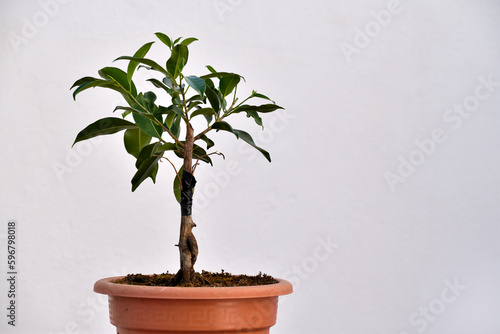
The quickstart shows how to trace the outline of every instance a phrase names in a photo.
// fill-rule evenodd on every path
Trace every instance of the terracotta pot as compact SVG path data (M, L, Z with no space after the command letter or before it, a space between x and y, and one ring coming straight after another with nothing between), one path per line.
M130 285L111 283L121 277L112 277L102 279L96 282L94 288L95 292L108 295L110 316L110 323L117 327L117 334L169 334L192 333L228 334L233 333L247 333L262 334L269 333L270 327L276 324L278 296L292 293L292 286L289 281L278 279L280 283L268 285L243 287L159 287Z

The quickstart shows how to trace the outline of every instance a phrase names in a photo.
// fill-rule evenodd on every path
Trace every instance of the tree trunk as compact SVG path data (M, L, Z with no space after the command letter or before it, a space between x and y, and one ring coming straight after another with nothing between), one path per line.
M191 228L196 226L191 216L192 206L192 199L193 191L196 181L192 173L192 156L194 140L194 130L188 122L184 153L184 158L183 173L181 183L181 220L179 244L180 260L180 269L176 276L176 283L181 284L190 284L194 279L194 267L198 254L198 245Z
M180 263L181 267L177 275L176 281L180 284L186 284L191 283L194 279L194 265L196 261L198 253L198 248L196 240L192 232L192 228L196 226L191 217L192 216L181 216L181 224L179 245L180 257Z

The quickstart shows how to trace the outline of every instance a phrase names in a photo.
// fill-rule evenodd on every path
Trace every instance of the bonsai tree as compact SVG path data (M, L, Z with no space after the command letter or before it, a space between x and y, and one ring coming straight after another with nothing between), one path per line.
M188 47L197 38L173 39L162 33L155 33L156 37L168 47L170 54L164 67L152 60L145 57L154 42L145 44L132 56L122 56L115 60L128 61L127 72L115 67L105 67L98 71L100 78L92 77L84 77L76 81L70 89L76 88L73 93L73 97L89 88L100 87L113 90L121 94L125 102L124 106L117 106L114 111L122 111L122 117L108 117L97 120L79 132L73 144L98 136L113 134L124 130L124 144L126 151L134 157L137 170L131 181L133 192L149 177L155 183L160 160L168 161L175 171L174 184L174 194L181 207L180 235L178 244L180 255L180 268L175 277L175 282L182 284L191 283L194 278L194 267L198 254L198 247L192 228L196 226L192 217L192 207L193 191L196 181L193 175L198 165L202 162L212 165L212 156L217 155L224 157L219 151L210 151L216 144L208 137L212 131L226 131L260 151L267 160L271 161L270 154L256 145L249 133L233 128L228 121L229 117L243 112L259 126L263 125L260 114L272 112L278 109L283 109L266 96L255 91L241 101L237 96L237 87L244 78L239 74L227 72L219 72L210 66L206 66L208 72L202 76L184 75L189 54ZM139 92L133 78L134 74L141 67L155 75L148 79L151 91ZM204 117L207 125L200 129L194 129L192 120L196 117ZM170 105L165 106L157 104L157 93L167 94ZM253 105L247 102L254 99L266 100L264 104ZM177 169L174 160L175 156L182 159L182 165Z

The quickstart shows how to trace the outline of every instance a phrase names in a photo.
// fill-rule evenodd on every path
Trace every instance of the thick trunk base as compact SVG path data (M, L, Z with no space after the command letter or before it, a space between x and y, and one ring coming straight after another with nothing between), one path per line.
M180 254L180 270L177 272L175 280L176 284L188 284L194 281L194 265L197 259L198 253L198 247L197 242L192 230L196 225L192 220L191 216L182 216L181 221L180 237L178 246Z

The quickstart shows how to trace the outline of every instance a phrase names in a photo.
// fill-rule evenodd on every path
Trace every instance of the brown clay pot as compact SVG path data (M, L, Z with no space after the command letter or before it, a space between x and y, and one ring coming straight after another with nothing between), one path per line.
M108 295L110 318L110 323L117 327L117 334L170 334L193 333L220 334L241 333L268 334L271 326L276 324L278 296L292 293L293 289L291 283L285 280L278 279L279 283L269 285L240 287L163 287L130 285L111 283L121 277L111 277L102 279L96 282L94 288L95 292Z

